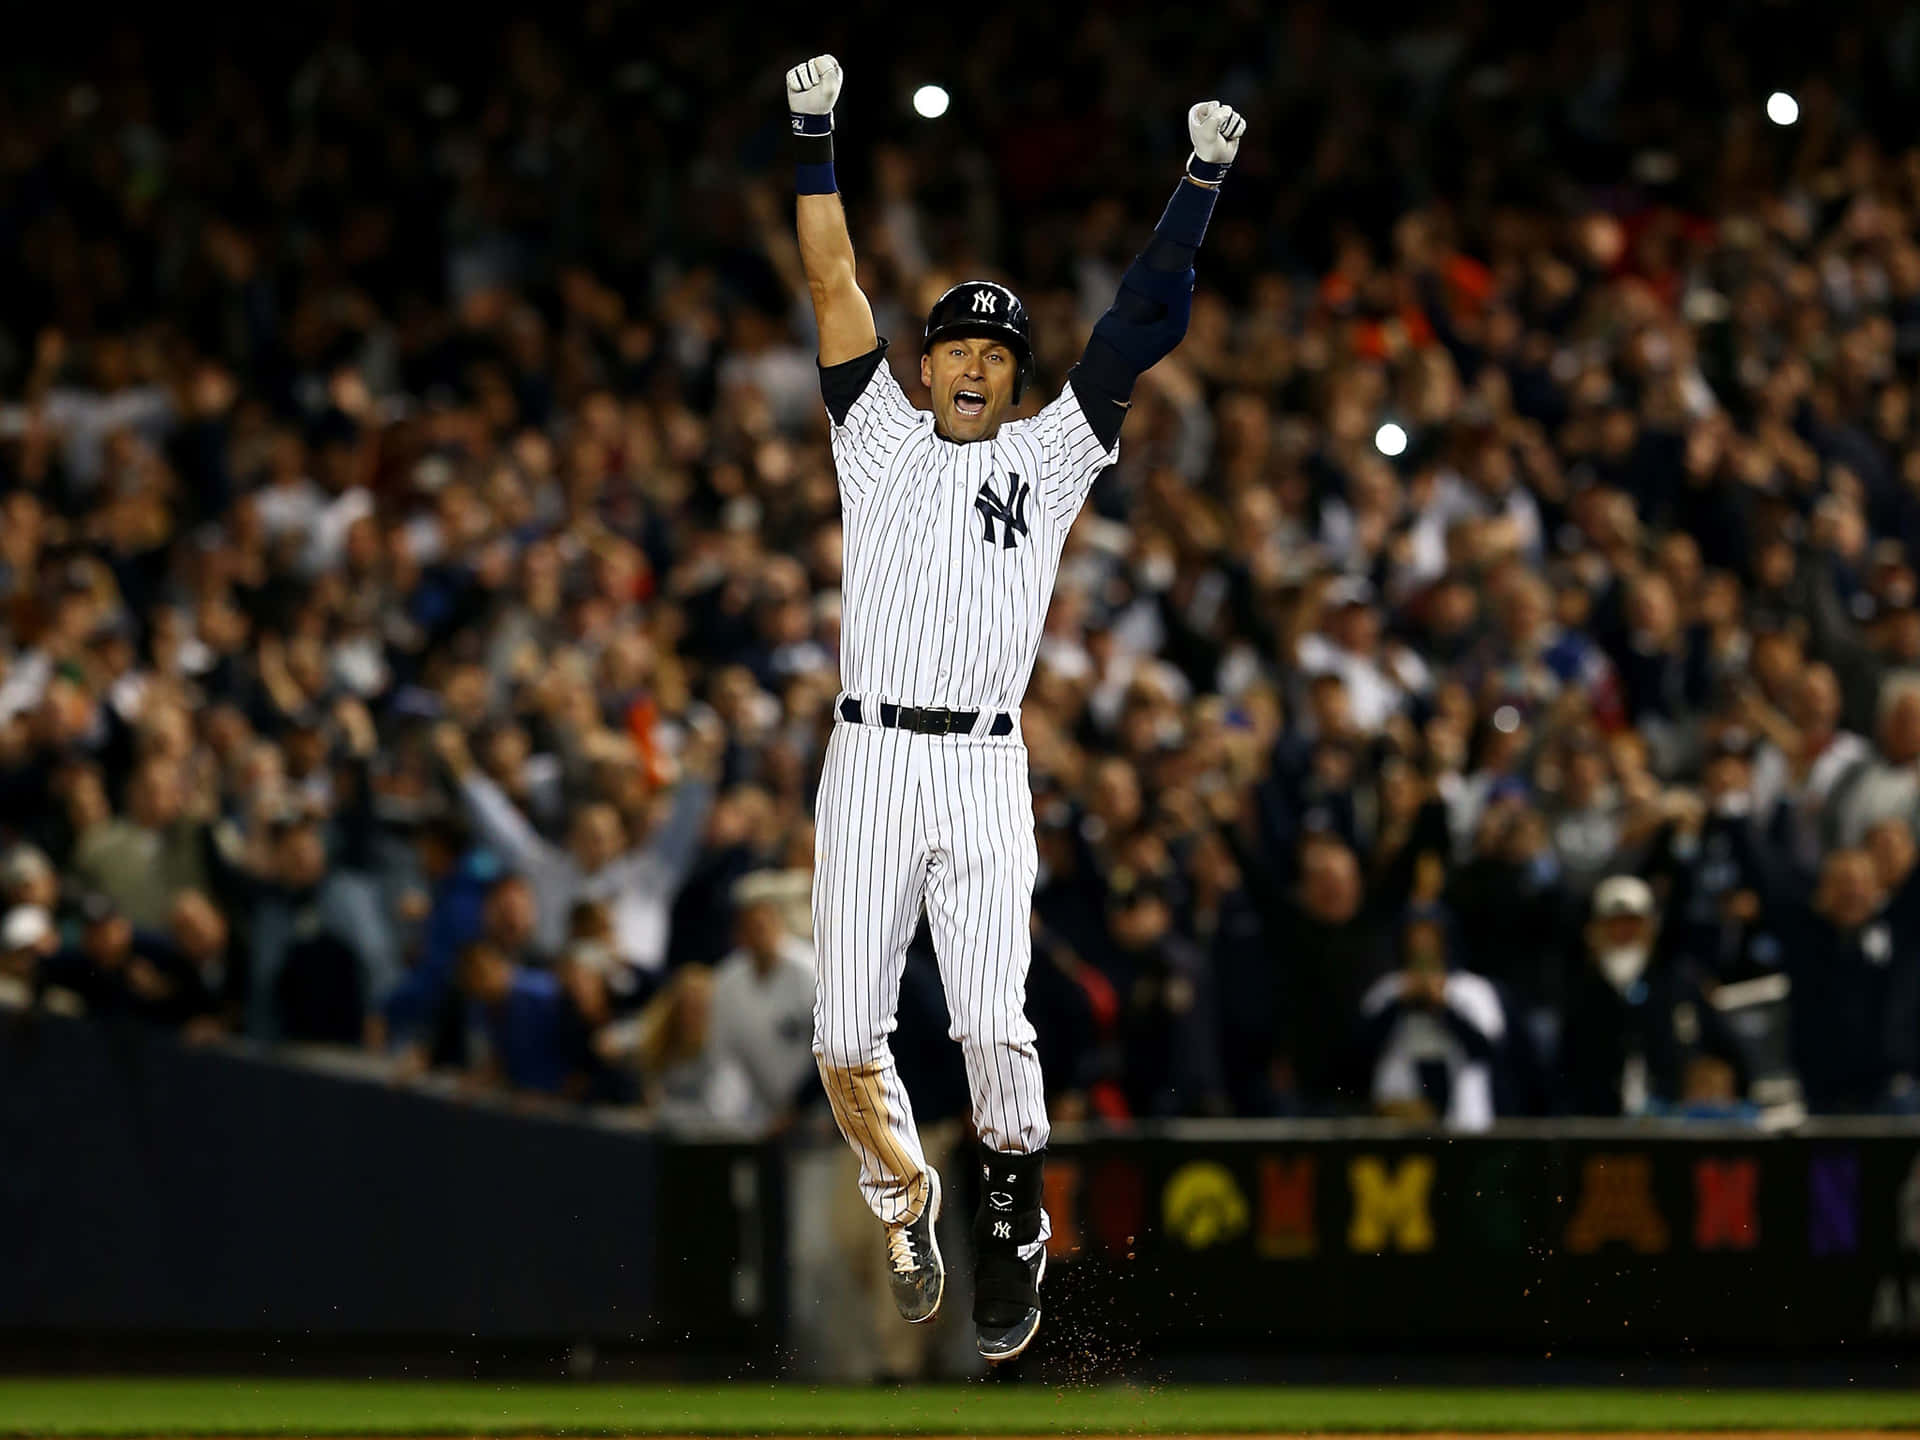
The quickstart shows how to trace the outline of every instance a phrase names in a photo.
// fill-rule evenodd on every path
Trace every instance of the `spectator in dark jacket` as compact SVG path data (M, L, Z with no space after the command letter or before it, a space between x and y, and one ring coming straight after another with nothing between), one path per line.
M1102 1029L1111 1029L1118 1004L1103 978L1064 946L1054 940L1036 920L1033 959L1027 985L1026 1016L1034 1026L1051 1116L1086 1115L1089 1089L1102 1078Z
M1672 879L1667 898L1666 943L1701 976L1727 981L1749 978L1752 952L1748 936L1766 926L1767 903L1785 901L1792 891L1788 867L1779 859L1757 817L1752 797L1753 741L1742 730L1726 729L1709 746L1702 803L1690 806L1667 831L1654 861L1655 869Z
M1792 1032L1794 1056L1809 1107L1818 1114L1912 1108L1917 1049L1920 1045L1920 956L1896 943L1896 930L1885 912L1886 898L1870 852L1840 849L1826 858L1811 905L1798 912L1784 929L1787 967L1792 980Z
M1037 865L1034 909L1051 935L1104 973L1111 969L1105 910L1105 891L1092 849L1082 832L1081 817L1065 797L1056 792L1035 795Z
M1216 989L1223 1077L1236 1114L1271 1114L1275 1109L1272 1030L1276 1010L1277 956L1270 948L1259 908L1247 888L1243 872L1225 840L1213 831L1202 836L1189 860L1193 899L1189 930L1207 947L1208 962Z
M1878 882L1887 899L1886 916L1892 927L1896 946L1903 953L1913 953L1920 945L1920 862L1920 845L1910 827L1902 820L1890 818L1875 823L1866 834L1866 847L1873 858Z
M438 820L422 827L415 842L421 874L428 885L427 912L406 972L386 1004L390 1038L397 1043L425 1045L431 1051L439 1017L453 995L459 955L481 934L488 891L500 878L500 865L490 851L470 845L465 827L450 820Z
M182 892L172 906L171 924L165 937L154 937L154 949L165 958L177 980L170 1018L197 1036L210 1037L239 1027L244 1001L244 966L238 962L225 916L209 897L197 891Z
M109 897L95 893L81 900L79 942L48 956L37 969L37 988L64 990L81 1000L89 1015L104 1017L125 1016L174 1029L219 1015L220 997L193 962L166 934L139 930Z
M1658 1103L1673 1103L1682 1097L1687 1060L1705 1050L1738 1067L1741 1056L1699 989L1676 967L1657 956L1657 926L1652 888L1640 877L1621 875L1607 878L1595 890L1591 918L1585 930L1584 962L1571 981L1562 1051L1565 1103L1572 1114L1608 1116L1642 1114Z
M1353 1046L1363 994L1391 966L1392 946L1377 916L1368 910L1357 859L1343 842L1327 835L1309 838L1302 851L1298 890L1272 907L1266 922L1276 969L1269 1034L1251 1042L1269 1050L1279 1069L1276 1079L1298 1107L1318 1112L1355 1106L1366 1098Z
M1691 724L1711 701L1710 676L1701 635L1688 633L1670 582L1663 574L1650 571L1635 580L1625 596L1624 630L1617 638L1611 659L1621 678L1629 719L1646 734L1656 756L1656 770L1669 771L1683 765L1694 742Z
M667 962L674 970L689 964L716 966L731 951L735 920L734 888L751 871L772 864L776 858L760 849L771 805L767 793L757 785L739 785L725 792L715 802L707 828L705 847L673 904ZM623 998L622 1008L631 1008Z
M366 875L344 868L330 868L322 827L308 821L283 826L274 844L274 869L270 879L257 885L249 916L251 952L248 1029L256 1038L360 1045L399 973L390 929L381 918L378 889Z
M1521 1013L1558 1004L1563 990L1563 950L1569 904L1547 822L1516 787L1503 787L1481 818L1474 857L1455 876L1446 893L1447 908L1458 917L1464 966L1504 987Z
M460 984L481 1014L491 1049L482 1074L518 1090L577 1097L586 1091L592 1060L586 1031L563 985L553 973L515 965L501 948L482 940L468 947L460 963Z
M1173 930L1174 909L1162 877L1120 869L1113 875L1108 924L1119 963L1115 976L1121 1006L1125 1053L1123 1085L1131 1111L1140 1118L1221 1113L1225 1107L1225 1086L1220 1070L1212 979L1202 951Z

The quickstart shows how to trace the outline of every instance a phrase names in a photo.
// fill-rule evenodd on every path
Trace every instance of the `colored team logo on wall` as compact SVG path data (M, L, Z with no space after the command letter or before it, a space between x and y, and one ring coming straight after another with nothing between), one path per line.
M1669 1247L1669 1230L1654 1201L1651 1158L1644 1154L1598 1154L1585 1157L1577 1202L1565 1236L1566 1249L1577 1254L1589 1254L1608 1244L1623 1244L1640 1253L1661 1253Z
M1249 1223L1249 1204L1240 1186L1226 1166L1213 1162L1192 1162L1177 1169L1168 1181L1163 1194L1163 1222L1167 1231L1190 1249L1203 1249L1229 1241L1245 1231Z
M1051 1162L1043 1172L1043 1199L1051 1224L1051 1232L1045 1246L1050 1259L1061 1260L1076 1256L1082 1248L1081 1222L1079 1211L1080 1181L1080 1163L1072 1158Z
M1703 1158L1694 1164L1695 1198L1695 1247L1700 1250L1751 1250L1760 1240L1758 1209L1759 1168L1753 1159L1720 1160Z
M1132 1161L1108 1160L1096 1167L1085 1187L1085 1207L1094 1244L1109 1255L1124 1255L1133 1249L1149 1219L1149 1201L1146 1181L1138 1165Z
M1390 1173L1380 1156L1362 1155L1350 1160L1348 1173L1354 1207L1348 1231L1348 1247L1356 1252L1377 1253L1392 1248L1407 1252L1423 1252L1434 1248L1434 1231L1430 1210L1430 1198L1435 1169L1433 1158L1423 1155L1408 1156Z
M1258 1170L1259 1221L1255 1246L1261 1255L1273 1258L1300 1258L1314 1254L1318 1248L1315 1218L1316 1159L1309 1154L1290 1159L1270 1156L1261 1158Z
M1808 1182L1809 1252L1815 1256L1853 1255L1859 1250L1859 1159L1857 1153L1849 1150L1813 1154L1809 1162Z
M1516 1178L1511 1151L1489 1147L1479 1152L1468 1166L1461 1202L1452 1212L1464 1233L1457 1237L1450 1234L1451 1243L1463 1243L1484 1252L1512 1255L1527 1252L1535 1238L1527 1207L1529 1188Z

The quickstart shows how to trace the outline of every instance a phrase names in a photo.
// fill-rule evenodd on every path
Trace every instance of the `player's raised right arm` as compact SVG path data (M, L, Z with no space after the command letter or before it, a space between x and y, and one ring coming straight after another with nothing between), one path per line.
M833 56L822 55L790 69L786 77L792 131L798 155L796 170L798 242L819 333L819 363L826 368L870 353L878 344L870 303L857 285L853 247L835 177L832 156L833 110L844 75Z

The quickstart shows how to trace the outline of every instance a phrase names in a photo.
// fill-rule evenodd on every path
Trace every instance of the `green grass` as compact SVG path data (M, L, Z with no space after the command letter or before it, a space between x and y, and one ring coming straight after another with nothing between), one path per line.
M0 1436L308 1435L638 1435L1162 1433L1390 1430L1822 1429L1920 1427L1920 1394L1880 1391L1163 1387L1048 1388L1035 1385L930 1386L895 1390L777 1385L675 1386L223 1380L0 1380Z

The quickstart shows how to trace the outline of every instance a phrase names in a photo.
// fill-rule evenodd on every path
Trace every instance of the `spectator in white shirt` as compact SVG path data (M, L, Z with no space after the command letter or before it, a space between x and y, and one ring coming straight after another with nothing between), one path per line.
M1366 734L1378 733L1392 716L1403 709L1412 695L1427 692L1432 680L1427 665L1409 649L1381 641L1381 622L1370 583L1351 577L1337 581L1327 592L1321 610L1322 625L1301 637L1296 654L1300 669L1307 674L1336 673L1345 681L1356 726Z
M751 1116L755 1129L779 1124L815 1073L812 1043L815 978L813 946L787 929L783 909L793 882L811 884L807 873L763 871L746 875L732 891L738 911L737 946L717 967L714 978L712 1044L719 1062L736 1066L748 1077L752 1097Z
M1439 1119L1450 1129L1470 1131L1489 1129L1495 1116L1494 1071L1507 1026L1495 985L1480 975L1446 969L1443 927L1437 918L1419 918L1406 927L1404 967L1377 980L1361 1005L1365 1051L1370 1055L1372 1099L1381 1111Z
M698 852L714 791L709 772L715 759L711 742L689 747L682 778L674 792L669 813L653 834L636 844L615 806L596 800L573 808L564 848L542 837L499 786L475 765L462 730L448 722L435 731L435 747L463 791L476 828L509 866L528 878L538 898L537 947L550 956L565 948L575 902L582 900L604 903L612 912L617 952L626 963L646 972L658 972L665 964L672 904Z

